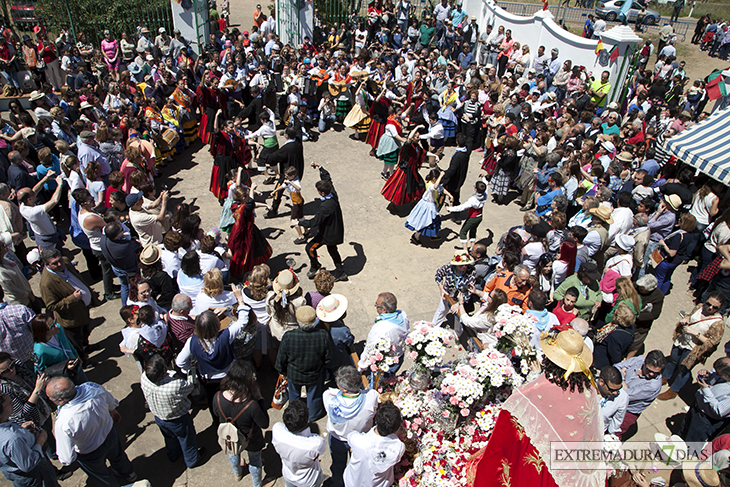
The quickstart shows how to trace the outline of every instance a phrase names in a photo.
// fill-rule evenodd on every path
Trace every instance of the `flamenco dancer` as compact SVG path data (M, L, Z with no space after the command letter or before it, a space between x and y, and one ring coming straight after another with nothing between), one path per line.
M355 104L345 118L344 123L345 127L352 128L357 132L349 137L355 140L365 141L371 124L371 120L368 108L367 103L372 97L367 91L365 87L366 80L362 80L355 91Z
M384 132L380 139L376 153L377 158L383 161L383 170L380 174L384 180L387 180L393 172L395 166L398 161L398 156L401 145L407 141L402 135L403 129L401 118L404 109L397 105L389 107L389 114Z
M231 277L239 278L244 274L251 271L254 267L267 261L272 254L272 248L255 223L255 206L265 206L265 204L254 202L250 189L245 186L237 186L233 192L233 201L231 209L235 222L232 227L228 243L232 256L230 264L230 273Z
M210 150L214 157L214 162L211 173L210 190L218 199L221 206L227 196L227 185L226 176L234 169L238 167L244 168L253 160L250 147L245 140L235 136L234 122L232 120L224 121L222 110L218 110L214 124L215 134L211 139ZM244 170L244 185L249 179L249 174Z
M422 197L412 210L407 219L405 225L408 229L414 231L410 240L414 245L421 245L420 237L425 236L429 237L433 240L438 240L438 236L441 229L441 220L437 202L442 192L453 201L453 197L441 185L441 181L445 173L437 168L432 168L426 178L426 187Z
M411 133L407 141L400 150L398 168L391 174L380 193L394 205L400 206L415 201L421 197L425 188L425 184L422 178L418 172L424 161L426 153L417 141L415 133L423 126L417 126Z
M210 71L205 71L196 92L197 99L201 110L201 116L198 135L204 144L209 144L214 133L214 125L216 113L220 107L220 97L218 91L213 87L211 77Z
M390 105L390 101L386 94L388 90L386 81L380 93L373 102L370 108L371 121L367 136L366 143L372 147L370 155L375 157L379 142L384 132L388 117L388 113Z

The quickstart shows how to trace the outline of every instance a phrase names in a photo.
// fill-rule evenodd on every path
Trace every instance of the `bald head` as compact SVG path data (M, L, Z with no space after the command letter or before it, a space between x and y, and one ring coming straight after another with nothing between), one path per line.
M56 377L51 379L50 379L46 386L46 395L55 405L62 406L72 400L76 395L76 391L74 383L66 377Z
M22 157L19 151L11 151L8 155L8 157L9 161L13 164L20 164L22 161Z
M486 256L487 254L487 249L485 245L477 243L472 246L472 256L478 259L478 258L482 258Z
M585 337L589 330L589 323L585 319L579 318L574 318L569 324L574 330L581 334L581 336Z
M31 205L33 204L33 198L35 195L31 188L23 188L17 191L17 199L20 204L24 204Z

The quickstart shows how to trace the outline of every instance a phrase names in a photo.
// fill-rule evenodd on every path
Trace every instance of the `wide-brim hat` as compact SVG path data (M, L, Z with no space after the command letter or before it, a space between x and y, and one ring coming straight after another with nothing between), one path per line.
M93 108L93 104L92 106L88 101L85 101L81 103L79 108L80 110L89 109Z
M718 474L713 468L710 462L683 462L682 471L685 482L691 487L713 487L720 486L720 479Z
M274 292L279 295L285 290L288 294L292 294L298 290L300 286L299 279L292 269L286 269L279 272L272 285Z
M452 265L470 265L474 263L473 258L467 253L462 251L455 254L455 255L450 263Z
M623 250L628 252L632 251L635 246L636 242L633 236L623 234L619 234L615 239L617 246Z
M145 265L152 265L160 260L161 254L160 248L154 244L149 244L144 248L140 254L140 262Z
M632 162L634 158L633 154L627 151L622 152L616 156L616 160L617 159L623 162Z
M317 317L324 322L333 322L339 320L344 315L347 310L348 305L348 301L345 296L338 294L331 294L321 299L316 309Z
M664 200L667 205L674 211L678 211L682 206L682 202L681 197L675 194L671 194L669 195L665 195Z
M561 368L566 371L566 376L576 372L580 373L586 371L588 376L590 373L589 368L594 360L590 350L586 345L582 336L576 331L571 329L559 332L556 336L545 333L540 340L540 345L543 352L551 361Z
M687 452L687 446L683 439L677 435L673 435L669 436L658 432L654 434L654 440L657 445L651 444L653 450L656 446L656 451L661 457L663 462L675 462L675 464L680 461L677 456L679 452ZM668 452L662 447L666 445L670 445L674 448ZM693 466L697 463L690 462Z
M45 96L42 92L38 90L35 90L30 93L29 97L29 101L35 101L41 99Z
M611 210L605 206L601 205L599 207L590 209L589 212L591 215L596 216L605 222L609 224L613 224L613 220L611 216Z
M546 223L542 221L534 225L526 225L525 230L532 235L537 238L545 238L550 230L552 228Z
M579 271L583 273L592 280L597 281L601 279L601 273L598 269L597 263L593 262L588 261L581 263Z
M145 34L149 34L150 32L148 28L146 27L141 27L140 32L140 33Z
M140 73L142 70L141 66L135 63L132 63L127 66L127 68L130 72L132 75L136 75Z

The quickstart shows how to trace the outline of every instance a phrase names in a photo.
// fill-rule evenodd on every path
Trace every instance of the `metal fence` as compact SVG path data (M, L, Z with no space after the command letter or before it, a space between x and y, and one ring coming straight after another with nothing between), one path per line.
M96 46L103 38L103 31L107 29L111 31L114 38L119 39L122 32L127 32L132 37L136 34L138 26L146 26L154 38L159 27L165 27L170 34L173 29L173 25L170 0L39 0L36 6L37 16L50 32L57 33L63 30L68 30L74 38L81 32L85 33L89 41Z
M549 6L549 9L557 22L585 22L588 14L595 14L595 10L591 9L559 6ZM506 2L499 2L498 6L510 13L522 16L534 15L537 11L542 10L542 4L530 4ZM692 24L681 21L675 21L673 24L676 35L681 38L682 42L686 41L686 36ZM644 25L644 29L657 29L661 28L667 19L661 19L655 25ZM609 28L618 23L614 21L607 21Z
M370 0L314 0L314 7L318 9L323 21L328 25L338 25L342 23L347 23L351 20L351 16L354 12L358 20L366 21L367 15L367 7ZM432 12L435 5L434 1L437 3L441 0L411 0L411 3L415 10L413 16L421 21L426 14Z

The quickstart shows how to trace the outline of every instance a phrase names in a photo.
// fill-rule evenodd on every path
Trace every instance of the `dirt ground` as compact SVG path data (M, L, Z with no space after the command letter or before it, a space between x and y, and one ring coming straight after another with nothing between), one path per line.
M410 233L404 226L409 207L392 213L380 192L383 182L380 177L381 163L368 155L369 147L348 138L349 131L330 131L321 135L319 142L304 144L305 162L316 161L330 171L343 207L345 226L345 244L339 246L350 281L337 283L333 292L343 294L350 300L346 321L359 343L363 342L376 315L373 305L378 293L389 290L397 296L400 308L407 312L412 321L430 320L437 305L438 289L433 280L435 269L450 261L458 241L458 226L448 220L444 220L441 240L421 248L409 244ZM151 414L145 408L136 365L118 350L123 324L118 314L119 301L113 301L91 311L98 324L90 339L102 347L90 357L94 366L87 373L89 379L104 385L120 402L122 421L117 428L140 478L149 479L154 487L185 486L236 485L227 460L219 451L208 410L194 410L199 443L208 449L205 465L188 471L181 460L171 464L165 455L163 440ZM202 219L204 228L217 227L221 208L208 189L212 157L199 145L165 169L157 184L167 184L173 193L172 208L183 201L194 204ZM305 275L309 265L302 246L294 245L295 232L289 228L288 209L283 204L281 217L272 220L256 219L275 251L269 264L274 274L287 266L286 259L294 259L305 292L315 288ZM647 340L647 350L658 348L668 353L671 347L671 333L681 310L689 311L692 305L687 291L687 266L681 266L674 274L674 288ZM695 391L688 387L675 400L664 402L655 401L639 419L636 440L650 440L656 431L669 434L668 423L680 420ZM521 223L522 214L514 203L499 207L489 201L484 207L484 219L477 237L486 240L492 253L500 236L511 227ZM264 453L264 474L268 485L282 485L280 460L269 444ZM303 180L306 216L311 216L316 208L314 183L318 180L316 171L306 167ZM254 4L246 0L232 0L232 20L244 28L250 27ZM276 374L265 360L258 377L265 397L271 398ZM462 191L462 198L467 199L479 173L480 154L474 152L467 181ZM686 58L706 74L715 63L703 63L707 58L695 55ZM86 486L86 475L79 470L62 486ZM280 412L270 408L271 424L281 419ZM323 265L331 269L331 261L325 251L321 257ZM454 149L449 147L441 166L446 167ZM322 460L323 469L328 474L330 461L328 453ZM85 268L83 257L75 250L80 270ZM325 420L319 420L319 432L326 435ZM34 276L31 284L37 289L39 278ZM100 292L101 282L93 287ZM251 482L246 476L243 486ZM719 351L710 361L722 355ZM3 480L0 485L10 485Z

